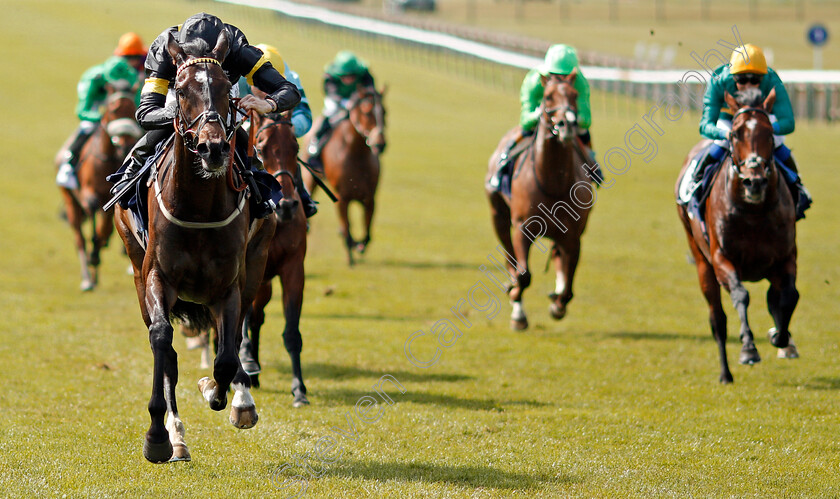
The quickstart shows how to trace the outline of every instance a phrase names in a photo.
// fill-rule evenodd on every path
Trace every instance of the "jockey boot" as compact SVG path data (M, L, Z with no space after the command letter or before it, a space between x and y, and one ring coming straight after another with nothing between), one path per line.
M96 123L86 121L82 121L74 133L73 139L65 152L65 156L64 160L59 167L56 177L56 184L67 189L77 189L79 186L76 174L76 169L82 148L97 127Z
M306 218L309 218L317 214L318 210L317 203L313 200L303 184L303 181L299 168L295 176L295 187L301 199L304 212Z
M787 175L784 175L788 186L795 204L796 214L795 221L805 218L805 211L810 208L812 202L812 198L809 192L802 183L793 155L789 155L784 162L784 166L793 171L796 175L795 180L791 182Z
M693 177L693 181L695 185L699 185L702 181L704 177L706 169L711 165L716 164L724 157L726 150L715 144L713 144L707 148L703 156L698 161Z
M308 160L310 166L320 173L323 173L323 165L320 156L322 150L329 138L332 127L329 117L321 116L319 126L315 129L315 133L310 142L308 148L309 159Z
M172 128L167 129L153 130L146 133L135 145L126 157L120 169L114 174L109 176L108 180L115 183L109 192L113 195L116 195L125 189L133 180L144 166L146 162L154 153L157 143L165 140L175 132ZM126 204L133 194L133 190L129 189L120 200L121 207L126 208Z
M595 182L597 187L599 187L604 183L605 179L601 168L597 161L596 154L592 146L591 135L589 130L583 130L583 132L578 134L579 137L589 156L587 159L589 167L585 169L591 180Z
M500 191L503 179L507 176L511 175L511 168L513 161L511 154L512 151L523 137L523 133L520 131L513 137L512 137L502 152L499 157L497 168L489 182L490 187L497 191Z

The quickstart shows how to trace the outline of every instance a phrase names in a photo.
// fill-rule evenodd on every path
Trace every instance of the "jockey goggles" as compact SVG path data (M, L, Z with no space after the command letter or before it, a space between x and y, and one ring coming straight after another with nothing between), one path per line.
M741 73L732 75L734 80L738 84L751 84L756 85L760 84L762 80L764 75L751 73Z

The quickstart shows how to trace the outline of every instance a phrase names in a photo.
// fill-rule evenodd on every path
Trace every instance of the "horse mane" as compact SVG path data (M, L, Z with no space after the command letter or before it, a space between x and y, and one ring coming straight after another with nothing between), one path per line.
M761 108L763 107L764 97L760 89L755 87L736 92L735 97L737 103L742 106L749 107L756 107Z
M211 52L213 48L206 40L199 38L194 39L181 44L182 49L189 55L196 57L201 57L208 56Z

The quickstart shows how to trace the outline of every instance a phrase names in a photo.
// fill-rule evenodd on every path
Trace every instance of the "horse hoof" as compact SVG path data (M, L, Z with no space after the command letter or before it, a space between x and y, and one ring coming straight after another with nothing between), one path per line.
M91 280L83 280L80 285L80 289L81 291L86 292L93 291L95 287L95 283Z
M217 390L217 383L212 379L208 377L203 377L198 382L198 388L202 395L209 404L210 408L215 411L219 411L225 408L226 404L226 394L222 392L222 399L216 399L215 397Z
M551 316L556 320L559 320L564 318L566 314L566 307L555 303L552 303L549 308Z
M310 404L304 392L297 391L293 393L294 397L293 406L294 408L298 408L310 405Z
M249 376L251 383L251 387L254 388L258 388L260 387L259 380L259 375L257 374L251 374Z
M788 346L784 348L780 348L777 352L777 358L782 359L793 359L800 358L796 347L793 342L789 342Z
M790 336L789 332L783 336L775 327L768 330L768 339L772 345L778 348L783 348L787 347L790 343Z
M510 324L511 329L515 331L520 331L524 330L528 328L528 322L526 318L520 319L511 319Z
M760 356L755 346L751 345L752 346L744 346L741 351L739 359L740 364L747 365L752 365L757 363L761 361Z
M722 384L732 384L734 381L730 373L726 375L722 375L718 381Z
M231 424L240 429L249 429L255 426L258 421L258 415L255 407L254 406L242 408L238 408L234 406L231 410L229 418Z
M241 363L242 367L246 374L251 375L256 375L261 373L261 367L256 361L251 358L247 359L241 359Z
M191 461L191 456L186 445L184 444L177 444L173 446L173 451L172 456L169 460L169 462Z
M152 443L147 438L144 442L143 451L144 457L150 462L158 464L168 462L173 455L173 447L168 439L159 443Z

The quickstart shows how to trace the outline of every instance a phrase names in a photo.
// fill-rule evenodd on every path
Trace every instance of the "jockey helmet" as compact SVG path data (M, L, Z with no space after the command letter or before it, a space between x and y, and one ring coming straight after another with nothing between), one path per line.
M122 35L114 52L114 55L126 57L133 56L146 56L147 50L140 36L133 32L129 32Z
M137 72L122 56L112 56L107 59L103 65L103 76L106 82L112 85L122 81L126 83L130 86L136 82L137 78Z
M752 44L746 44L735 49L732 54L730 61L730 74L748 73L767 74L767 63L763 51L758 47Z
M181 26L179 32L179 43L183 44L199 38L205 41L211 49L215 46L219 35L225 27L224 23L217 17L206 13L200 13L187 18Z
M572 47L564 44L557 44L550 47L546 53L544 62L538 69L539 73L544 76L551 74L557 74L566 75L571 74L578 65L578 58L576 50Z
M335 76L360 75L367 71L367 67L365 63L357 57L354 53L345 50L338 53L333 61L326 67L326 72Z
M266 44L259 44L254 46L263 53L267 61L272 63L272 65L280 74L285 76L285 64L283 59L278 50L273 46Z

